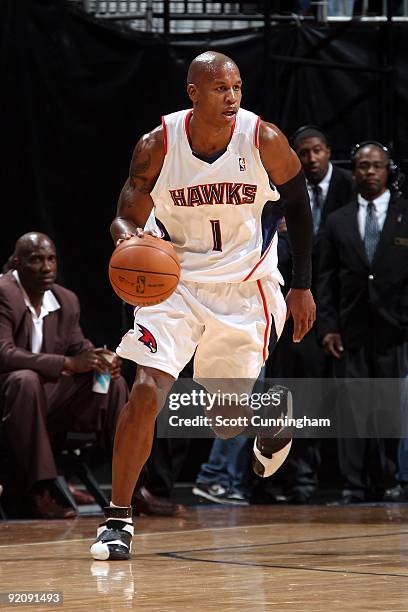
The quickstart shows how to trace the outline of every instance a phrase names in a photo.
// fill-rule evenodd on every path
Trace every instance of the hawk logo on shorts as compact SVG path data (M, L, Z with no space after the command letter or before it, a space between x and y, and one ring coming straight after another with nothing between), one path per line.
M139 341L149 348L152 353L156 353L157 351L157 344L156 340L150 331L140 324L138 324L138 326L141 333L142 331L142 336L139 337Z

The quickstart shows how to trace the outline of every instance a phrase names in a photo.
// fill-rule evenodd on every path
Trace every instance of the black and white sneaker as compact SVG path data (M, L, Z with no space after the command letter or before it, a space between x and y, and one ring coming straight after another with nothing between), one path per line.
M91 555L96 560L102 561L111 560L127 560L130 558L132 537L134 533L134 528L132 522L132 506L120 508L116 507L108 507L104 508L105 518L105 522L100 525L97 530L97 538L90 548Z
M286 459L289 453L293 439L283 438L278 438L272 439L268 438L264 438L259 434L254 441L253 454L253 470L258 477L265 478L271 476L279 469Z
M227 495L227 502L230 504L240 506L248 506L251 504L250 503L247 497L243 494L239 492L234 491L230 491Z
M219 484L201 484L196 483L192 491L193 494L201 498L212 502L221 504L225 504L229 503L227 497L228 492L226 488Z
M276 426L259 432L254 441L253 454L253 470L258 477L265 478L271 476L279 469L286 459L289 453L292 442L292 428L290 424L293 417L293 399L290 390L283 386L279 385L275 385L268 389L268 393L272 395L280 395L280 400L273 413L270 409L268 416L275 416Z

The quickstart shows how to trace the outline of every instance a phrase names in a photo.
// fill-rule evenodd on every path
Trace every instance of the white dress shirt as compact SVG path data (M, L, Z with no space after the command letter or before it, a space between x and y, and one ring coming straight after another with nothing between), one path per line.
M44 292L43 299L39 316L37 314L28 296L21 283L17 270L13 270L12 274L13 274L22 291L25 303L31 314L32 320L31 351L38 354L41 350L43 341L43 323L44 319L49 313L59 309L60 305L58 301L50 289Z
M328 171L322 180L317 184L321 189L321 201L323 205L326 200L328 192L333 171L333 167L330 161L329 164ZM307 181L307 187L309 195L311 207L313 208L314 200L313 184Z
M377 221L379 231L382 231L388 209L390 198L390 191L387 189L382 195L375 199L371 200L366 200L359 193L357 198L359 206L358 209L358 226L361 237L364 241L365 226L367 211L367 205L369 201L374 203L374 210Z

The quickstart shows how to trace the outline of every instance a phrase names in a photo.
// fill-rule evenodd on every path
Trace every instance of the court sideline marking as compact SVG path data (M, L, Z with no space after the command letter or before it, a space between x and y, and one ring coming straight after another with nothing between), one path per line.
M230 565L234 565L246 567L253 567L310 571L329 573L338 573L354 575L377 576L403 578L407 578L408 574L395 574L391 573L359 571L343 569L336 569L274 564L239 561L234 561L218 559L206 559L189 556L187 553L214 552L241 549L250 549L262 547L269 547L283 545L326 542L331 541L348 540L369 538L388 537L399 535L408 535L406 530L401 532L393 532L381 534L376 533L370 534L347 536L334 536L330 537L286 542L273 542L258 544L253 544L230 546L196 549L192 549L181 551L154 553L155 555L178 560L182 560Z

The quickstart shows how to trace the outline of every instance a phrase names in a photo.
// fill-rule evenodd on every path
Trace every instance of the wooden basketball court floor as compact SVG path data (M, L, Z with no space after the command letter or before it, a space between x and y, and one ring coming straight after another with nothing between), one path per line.
M119 612L123 610L158 611L231 612L237 610L252 612L278 611L315 612L352 611L356 610L390 612L408 610L408 504L378 506L364 505L349 507L302 506L255 506L244 508L201 506L190 508L182 518L141 518L136 522L137 534L134 539L132 560L121 562L99 562L91 560L88 549L94 535L98 517L80 518L73 521L0 521L0 592L62 591L65 601L57 609ZM11 606L1 603L0 608L7 610L23 609L50 610L58 607L49 605Z

